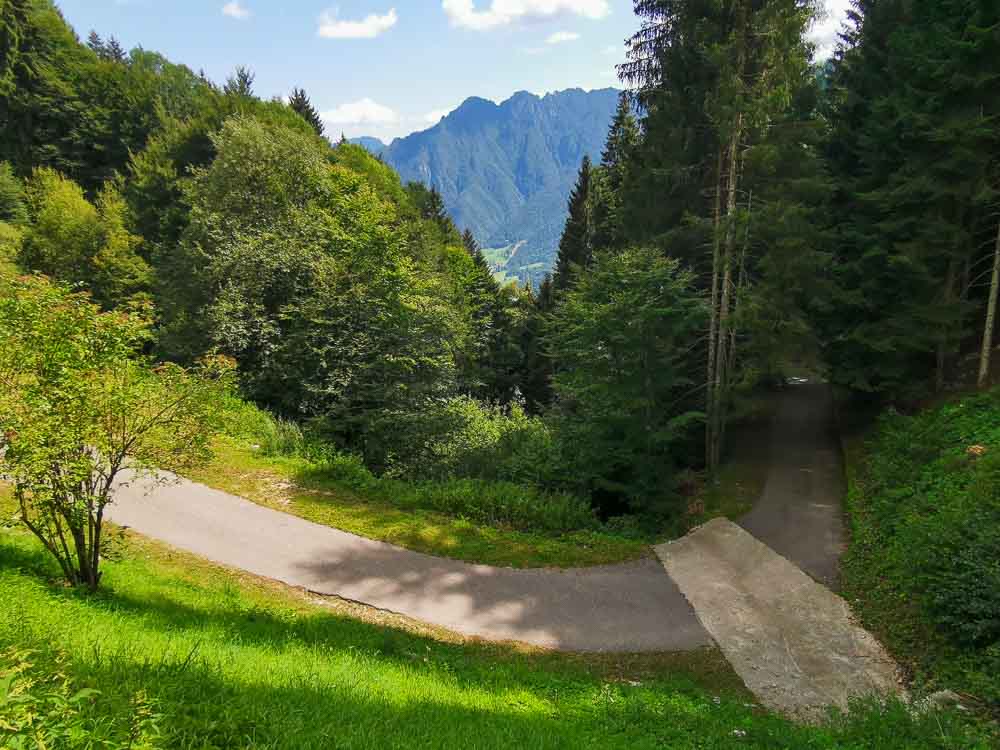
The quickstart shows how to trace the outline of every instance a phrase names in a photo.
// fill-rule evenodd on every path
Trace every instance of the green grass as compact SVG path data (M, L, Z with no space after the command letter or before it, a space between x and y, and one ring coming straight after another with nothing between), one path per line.
M750 510L762 492L768 469L769 424L776 397L771 393L755 396L731 432L731 449L716 480L710 484L694 473L688 483L693 493L686 516L670 522L621 523L610 525L547 527L542 521L516 524L490 517L490 502L468 502L471 512L462 512L462 498L480 491L504 499L505 487L490 482L479 488L459 482L413 483L372 477L359 466L353 471L334 472L322 461L304 457L310 453L301 433L284 435L276 419L235 397L224 409L230 416L229 436L221 437L215 442L215 457L209 465L188 473L191 479L307 520L424 553L484 564L522 568L543 567L579 567L626 562L652 555L651 545L685 534L690 528L717 516L736 519ZM529 501L513 486L508 501ZM557 524L558 516L548 511L543 519Z
M518 567L575 567L628 561L652 554L649 545L643 541L600 531L578 531L553 535L528 532L486 524L418 508L400 508L387 501L364 497L325 476L307 459L265 456L238 441L226 439L217 441L214 460L206 467L190 473L191 478L207 485L317 523L429 554L485 564Z
M464 642L448 643L381 614L347 605L319 606L302 593L231 571L131 535L119 535L107 556L105 590L92 597L58 584L53 565L24 531L0 528L0 698L9 684L31 693L56 684L69 696L82 688L97 688L71 706L68 720L88 729L82 737L49 746L80 749L97 736L110 740L109 746L131 747L194 748L629 748L986 748L956 717L942 713L916 721L898 706L861 711L852 721L834 720L828 727L800 728L756 708L717 652L636 656L566 656ZM24 726L24 709L0 699L0 746L15 747L9 726ZM34 732L44 731L48 718L35 716ZM0 508L0 518L10 517L10 505Z
M915 417L894 416L877 423L867 414L844 411L842 421L847 428L844 441L848 483L847 507L852 541L842 566L844 593L868 629L875 633L901 663L918 691L948 689L960 692L968 705L995 719L1000 716L1000 642L964 640L956 623L955 606L970 606L985 616L990 596L987 572L997 561L982 558L973 541L1000 533L995 515L970 495L977 470L987 465L967 455L970 446L982 444L989 454L1000 449L1000 397L994 396L966 396L947 402L937 402ZM973 522L975 535L955 524L977 512L983 515ZM970 619L959 613L960 627L967 627ZM950 549L956 537L960 553ZM944 611L938 602L950 602Z

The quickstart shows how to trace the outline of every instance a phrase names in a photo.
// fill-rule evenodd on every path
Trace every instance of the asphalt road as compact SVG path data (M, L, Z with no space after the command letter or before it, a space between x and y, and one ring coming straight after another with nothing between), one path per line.
M496 568L437 558L321 526L188 481L176 480L160 487L145 479L120 489L108 515L113 522L213 561L326 595L333 595L418 619L464 635L500 641L511 640L568 651L653 652L690 650L713 645L692 609L658 561L651 558L627 564L573 570Z
M464 635L499 641L516 641L568 651L651 652L692 650L714 644L688 601L660 563L652 558L626 564L567 570L497 568L432 557L323 526L166 474L161 482L127 477L107 515L113 522L207 559L325 595L332 595L415 618ZM773 431L772 466L760 504L740 522L745 529L818 580L833 584L843 543L840 501L843 491L838 450L831 430L829 392L821 386L794 386L785 395Z
M739 525L776 552L796 564L816 580L836 590L839 577L839 562L846 545L842 503L846 491L840 447L834 425L832 399L829 388L821 384L790 385L782 398L771 434L770 469L761 498L750 513L739 520Z

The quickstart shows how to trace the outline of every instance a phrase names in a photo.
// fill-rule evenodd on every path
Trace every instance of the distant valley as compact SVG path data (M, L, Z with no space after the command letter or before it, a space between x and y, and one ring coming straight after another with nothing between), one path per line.
M500 104L473 96L429 130L394 140L389 146L374 138L352 139L380 156L399 172L404 181L420 181L438 190L459 228L472 230L500 278L536 284L551 270L566 217L566 203L584 155L599 159L620 92L612 88L587 92L576 88L541 96L522 91Z

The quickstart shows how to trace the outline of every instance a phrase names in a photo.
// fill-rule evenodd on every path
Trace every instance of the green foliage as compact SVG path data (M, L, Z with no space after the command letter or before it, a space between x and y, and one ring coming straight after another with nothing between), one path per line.
M548 492L523 484L467 478L449 478L430 481L375 478L357 457L338 456L321 465L317 475L374 499L386 502L397 508L430 510L490 526L548 534L556 534L599 529L599 522L587 502L570 494Z
M390 424L392 434L384 439L393 445L388 476L376 477L360 457L339 451L324 441L314 426L303 427L259 409L230 393L222 401L219 408L225 433L251 445L263 456L303 458L307 463L302 472L306 486L334 487L353 492L366 501L382 502L394 508L432 511L484 525L547 535L583 530L598 530L597 521L586 501L565 493L543 491L542 484L551 483L555 467L552 435L539 418L527 416L521 408L487 408L467 396L429 405L422 413L405 415Z
M307 122L312 126L318 136L324 135L324 126L321 118L318 112L312 104L304 89L295 88L289 99L289 106Z
M124 170L132 153L138 153L166 117L186 117L192 113L198 100L210 93L210 86L185 67L172 65L159 55L138 50L128 55L114 39L91 50L81 44L51 0L11 0L0 7L0 137L0 160L8 160L22 176L41 166L53 168L71 177L92 192Z
M656 250L632 249L616 254L599 254L592 268L559 300L548 324L547 343L557 368L554 376L556 431L571 463L568 476L595 495L595 501L608 512L623 502L647 509L670 490L672 470L701 415L692 409L693 375L699 363L692 356L691 340L697 338L705 317L704 305L692 287L692 278L676 261L665 259Z
M962 342L979 331L982 317L971 314L981 301L980 273L989 242L997 233L996 207L1000 201L1000 137L1000 12L993 3L915 1L860 4L847 45L833 65L829 118L833 126L828 152L838 191L832 210L836 216L833 272L834 294L820 316L827 358L837 382L852 388L893 397L917 395L931 384L927 373L936 370L935 388L942 389Z
M558 472L552 433L540 418L528 416L520 405L514 404L509 407L488 407L469 397L458 397L431 406L402 420L393 427L396 439L390 465L393 474L410 478L442 479L456 477L519 481L539 485Z
M27 187L28 202L31 216L31 228L25 240L20 260L27 268L45 273L59 280L78 283L83 282L87 274L87 267L101 241L100 218L96 208L86 200L82 189L71 180L51 169L42 168L35 171Z
M213 140L217 156L208 168L196 169L185 195L193 210L182 240L181 255L191 260L193 280L205 307L188 311L196 320L194 331L203 330L202 351L213 346L237 359L245 388L253 397L287 415L323 419L328 435L344 447L361 448L372 465L382 465L387 447L372 436L385 432L395 415L419 409L426 399L448 393L454 381L453 342L461 325L447 301L446 279L416 265L399 233L394 205L379 199L361 175L327 161L327 153L315 137L246 118L233 118Z
M147 300L153 272L138 252L142 240L126 228L126 207L116 188L110 184L101 191L95 205L87 201L80 187L65 177L49 169L38 169L29 182L27 191L31 222L25 236L19 259L25 268L43 273L63 282L85 285L105 308L134 306Z
M568 208L569 214L561 240L553 277L554 288L558 291L568 288L573 282L575 276L585 269L592 262L594 251L594 237L593 204L591 197L593 173L589 157L584 157L575 187L569 197Z
M904 706L863 704L848 718L836 718L815 727L800 726L755 707L724 659L713 651L635 658L534 653L504 646L446 642L401 628L398 621L370 611L358 620L357 609L332 601L317 607L301 595L148 542L126 537L124 560L108 564L109 591L94 598L46 583L51 570L38 546L20 534L0 531L0 641L32 654L32 696L71 679L70 692L96 688L102 692L78 706L86 721L105 729L107 739L119 740L134 725L132 705L146 706L156 720L142 740L165 748L250 746L273 749L317 750L332 746L432 748L467 746L472 736L478 748L597 747L615 750L764 748L922 750L987 750L990 736L947 711L914 717Z
M15 261L20 253L24 234L20 228L0 221L0 280L15 275L16 270Z
M23 187L8 163L0 162L0 222L15 225L23 225L27 220L27 210L24 200Z
M947 644L941 651L952 654L954 664L941 670L995 706L1000 704L1000 606L1000 393L995 392L967 398L908 417L894 412L884 415L866 447L862 474L856 478L851 498L856 541L846 568L860 588L880 579L878 598L911 604L917 619ZM913 617L895 617L885 624L899 638ZM874 564L874 571L864 571L861 566ZM867 600L876 592L865 592Z
M115 483L122 470L151 474L158 469L183 470L207 458L212 406L216 391L212 368L201 377L192 377L176 366L163 365L152 371L136 355L147 334L145 323L136 317L102 312L84 296L72 294L37 277L17 282L12 292L0 298L0 472L14 484L21 521L39 538L58 561L68 582L98 587L104 508L112 501Z
M71 750L99 747L109 750L153 750L160 747L160 716L142 691L131 702L129 716L107 715L108 707L102 704L100 692L92 688L77 689L72 679L60 672L66 660L58 660L55 664L37 665L32 653L10 649L0 654L0 743L11 750L35 748L63 748Z
M223 91L226 96L238 99L250 99L254 97L253 87L255 76L246 66L238 66L232 75L228 77L224 86Z

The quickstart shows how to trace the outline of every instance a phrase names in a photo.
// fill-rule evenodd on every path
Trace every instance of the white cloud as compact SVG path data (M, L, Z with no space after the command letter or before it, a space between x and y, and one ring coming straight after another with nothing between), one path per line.
M339 20L335 10L324 11L319 18L319 36L326 38L341 39L369 39L374 38L395 26L398 21L398 17L395 8L391 8L388 12L383 15L371 14L359 21Z
M344 104L331 111L324 112L320 115L324 121L332 124L341 125L351 124L356 125L381 125L398 123L400 119L399 115L392 109L366 97L358 101Z
M240 4L239 0L232 0L222 7L222 13L227 16L239 20L246 20L252 15L250 10Z
M594 20L601 19L610 14L610 6L608 0L491 0L488 8L479 10L473 0L443 0L442 6L453 25L480 31L487 30L522 20L540 19L572 14Z
M552 34L546 39L546 43L550 45L554 45L578 40L580 37L579 33L564 31L560 31Z
M809 38L816 46L816 57L821 60L829 58L834 52L839 41L839 36L851 5L851 0L825 0L826 11L825 15L817 19L809 33Z

